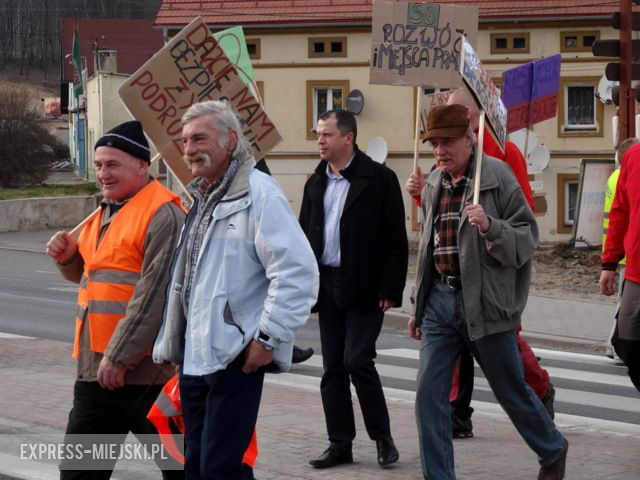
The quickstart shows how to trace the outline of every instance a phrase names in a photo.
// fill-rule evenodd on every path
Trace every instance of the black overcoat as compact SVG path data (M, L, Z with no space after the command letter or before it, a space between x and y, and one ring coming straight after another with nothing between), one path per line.
M350 182L349 189L340 221L341 279L342 307L369 310L377 310L380 298L394 301L396 306L401 306L408 265L408 248L402 192L396 175L391 169L375 162L356 147L355 156L350 165L340 173ZM300 216L300 223L319 262L323 249L324 207L323 199L327 184L327 161L321 161L314 173L305 184Z

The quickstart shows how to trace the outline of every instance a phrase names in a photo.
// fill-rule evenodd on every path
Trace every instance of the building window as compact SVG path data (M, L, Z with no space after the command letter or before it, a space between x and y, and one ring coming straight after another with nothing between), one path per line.
M560 47L560 52L591 52L591 49L594 42L600 38L600 31L577 31L575 32L561 32L560 35L561 42Z
M315 139L315 130L317 126L317 120L319 116L327 111L335 109L341 109L346 107L346 100L349 90L349 81L335 80L337 81L307 81L307 139Z
M261 59L261 44L260 39L246 39L246 44L250 60L251 59Z
M343 57L347 57L347 37L316 37L308 39L308 54L309 58Z
M557 220L557 229L558 233L571 233L575 218L578 198L579 178L579 174L558 174L557 179L558 187L558 200L557 207L558 211Z
M491 54L516 53L529 53L530 49L529 44L530 37L529 33L493 33L490 35L491 47Z
M561 82L558 103L559 136L602 136L603 113L604 109L602 102L597 101L596 95L598 79L564 78Z

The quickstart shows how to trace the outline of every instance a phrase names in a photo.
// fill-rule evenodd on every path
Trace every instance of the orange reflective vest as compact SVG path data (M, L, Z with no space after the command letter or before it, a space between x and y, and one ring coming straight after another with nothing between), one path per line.
M124 317L128 303L140 276L144 255L144 244L149 224L158 209L166 203L173 202L180 206L179 197L161 185L156 180L152 180L129 200L114 217L100 241L101 212L88 222L78 240L78 249L84 261L84 269L78 293L75 338L73 356L78 359L80 347L80 334L83 321L88 318L89 325L90 347L93 352L104 352L119 321Z
M157 430L164 446L167 451L174 459L182 464L186 463L182 448L177 445L175 434L178 432L184 434L185 430L184 422L182 416L182 412L178 381L178 375L176 374L166 383L148 414L147 418L153 423ZM254 468L258 454L258 447L255 427L249 444L241 462Z

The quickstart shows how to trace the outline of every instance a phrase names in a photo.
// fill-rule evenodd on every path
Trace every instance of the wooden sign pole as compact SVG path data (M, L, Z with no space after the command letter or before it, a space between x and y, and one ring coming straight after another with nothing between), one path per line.
M474 173L474 187L473 198L472 202L474 206L479 204L480 181L481 171L482 166L483 144L485 125L485 111L481 108L479 116L479 121L478 138L476 156L476 161Z
M419 148L420 136L420 124L422 105L422 87L415 87L416 95L417 98L416 103L415 128L414 148L413 171L416 174L418 167Z

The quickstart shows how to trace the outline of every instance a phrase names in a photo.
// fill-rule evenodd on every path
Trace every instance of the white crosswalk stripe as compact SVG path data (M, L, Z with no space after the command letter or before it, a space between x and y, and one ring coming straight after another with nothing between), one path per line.
M541 349L533 349L541 359L541 365L549 372L556 391L555 403L557 423L565 427L605 430L618 435L625 435L640 438L640 395L633 386L626 373L626 367L615 365L613 361L603 356ZM419 351L412 349L379 349L376 366L385 386L387 400L411 403L415 402L415 383L417 372ZM311 390L319 391L320 377L322 370L322 356L315 355L305 363L294 367L291 372L283 375L268 375L266 381ZM486 380L477 367L474 385L474 398L471 403L477 413L488 415L505 415L496 402Z

